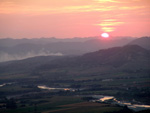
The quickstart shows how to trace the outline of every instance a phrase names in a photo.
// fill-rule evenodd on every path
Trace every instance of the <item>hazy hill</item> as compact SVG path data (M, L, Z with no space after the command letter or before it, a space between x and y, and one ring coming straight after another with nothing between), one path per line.
M14 72L12 73L21 72L30 72L37 67L51 62L52 60L62 58L58 56L38 56L36 57L28 58L23 60L19 60L13 61L4 62L0 63L0 72Z
M135 45L129 45L131 46L117 47L111 48L103 50L101 50L96 52L85 54L81 59L83 60L79 62L81 62L86 63L84 64L93 67L99 67L99 70L102 70L104 68L106 69L102 72L118 73L121 72L142 72L147 73L150 68L150 51L147 50L139 46Z
M135 45L126 45L128 46L120 47L115 47L107 49L103 49L95 52L85 54L82 56L71 58L65 58L55 61L53 61L53 66L50 65L52 64L47 64L46 68L44 65L43 67L41 66L42 69L46 69L58 67L68 67L66 66L75 67L85 66L91 67L96 66L94 67L101 66L110 66L118 68L124 67L126 68L130 67L135 69L136 68L144 68L148 69L150 65L150 51L147 50L139 46Z
M150 37L144 37L136 39L129 43L129 45L138 45L144 48L149 49L150 49Z
M0 63L0 71L1 73L6 72L27 72L31 73L33 70L37 72L40 71L45 71L45 70L49 71L54 70L56 69L58 72L62 69L69 69L67 70L71 72L71 69L74 68L79 69L83 69L88 72L89 71L85 69L94 68L99 70L102 68L106 68L107 71L114 69L123 70L148 70L150 66L150 51L143 48L139 46L135 45L130 45L122 47L117 47L106 49L101 50L94 52L85 54L81 56L67 57L37 57L23 60L11 62L4 63Z
M88 52L96 51L100 49L103 49L118 46L122 46L127 44L132 40L134 39L130 38L125 38L110 40L101 40L100 38L96 37L90 37L88 38L82 38L64 39L57 39L53 38L45 39L47 38L41 39L43 38L39 39L0 39L0 62L7 61L24 59L26 58L38 56L53 56L72 55L80 55L84 54Z

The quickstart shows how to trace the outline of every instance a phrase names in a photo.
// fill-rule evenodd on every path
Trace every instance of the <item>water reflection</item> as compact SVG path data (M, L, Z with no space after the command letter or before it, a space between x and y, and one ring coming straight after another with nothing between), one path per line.
M141 105L133 104L135 105L129 105L128 108L135 110L133 111L138 111L148 109L150 109L150 105Z
M2 83L4 84L0 84L0 87L2 87L6 85L10 85L14 83Z
M2 87L6 85L5 83L3 84L1 84L0 87Z
M132 104L129 102L122 101L118 101L117 99L112 96L105 96L101 95L97 96L93 95L92 97L96 98L98 99L96 101L100 102L104 102L113 104L117 104L121 106L126 106L131 109L135 111L145 110L146 109L150 109L150 105L146 105Z
M117 104L121 106L126 106L131 109L135 111L138 111L146 109L150 109L150 105L146 105L132 104L129 102L121 101L117 100L114 96L110 96L98 95L87 95L85 96L90 96L96 99L94 100L90 100L93 102L104 102L112 104ZM36 86L41 89L54 90L64 90L75 91L75 89L69 88L53 88L42 85L38 85L40 86Z
M113 99L115 97L111 96L105 96L99 100L101 100L103 102L107 100Z
M55 88L49 87L42 85L38 85L40 86L36 86L40 89L53 90L58 90L71 91L75 91L75 89L69 88Z

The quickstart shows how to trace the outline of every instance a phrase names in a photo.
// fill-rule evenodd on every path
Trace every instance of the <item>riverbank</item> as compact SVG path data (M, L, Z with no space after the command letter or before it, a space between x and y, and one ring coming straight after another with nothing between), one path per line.
M121 101L117 100L118 99L113 96L109 96L99 95L92 95L91 97L95 98L95 99L90 101L95 102L107 103L116 105L125 106L126 106L130 109L134 110L135 111L139 111L143 110L150 109L150 105L143 105L137 104L133 104L130 102L125 101Z

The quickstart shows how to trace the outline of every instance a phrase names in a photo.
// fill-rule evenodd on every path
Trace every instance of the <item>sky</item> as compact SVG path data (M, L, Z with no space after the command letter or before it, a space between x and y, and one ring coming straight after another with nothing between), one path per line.
M110 36L131 36L135 37L150 36L150 0L0 0L0 38L5 38L9 37L14 38L31 38L50 37L63 38L84 37L99 36L103 33L109 33Z

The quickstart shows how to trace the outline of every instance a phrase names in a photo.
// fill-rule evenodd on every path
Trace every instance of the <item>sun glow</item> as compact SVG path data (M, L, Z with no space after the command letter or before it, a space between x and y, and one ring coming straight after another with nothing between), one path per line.
M103 33L100 35L104 38L109 38L109 34L107 33Z

